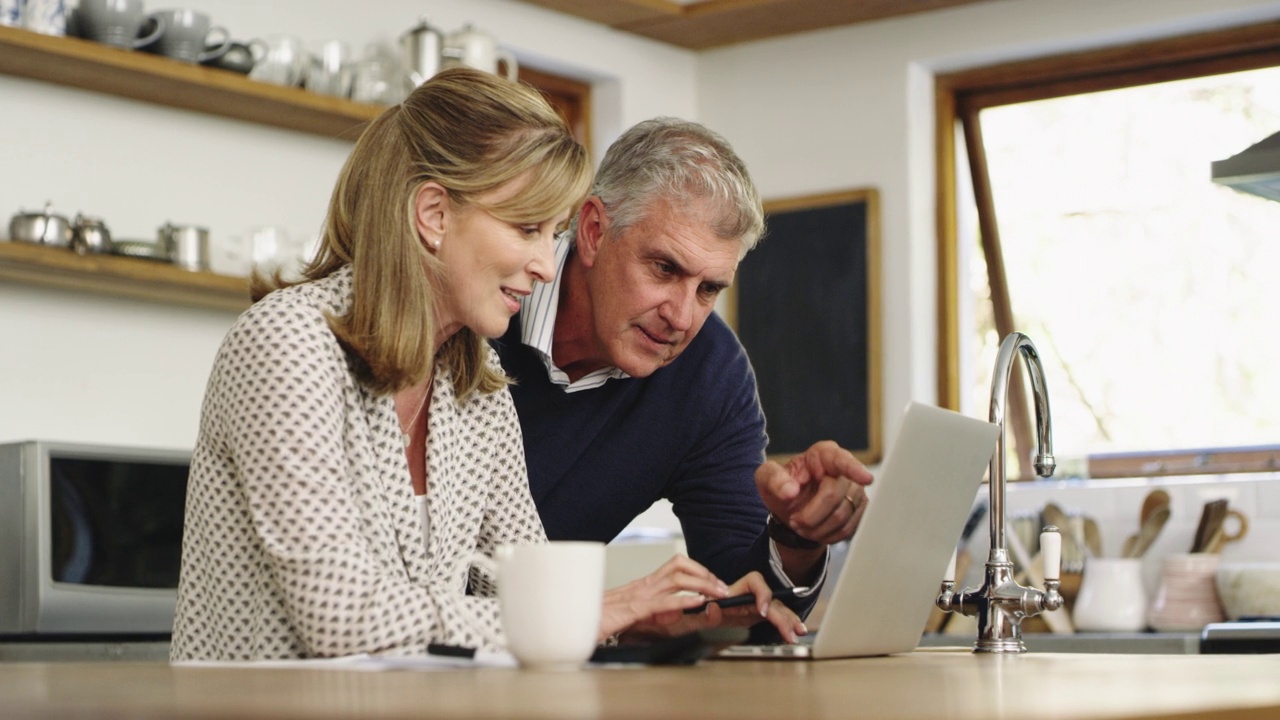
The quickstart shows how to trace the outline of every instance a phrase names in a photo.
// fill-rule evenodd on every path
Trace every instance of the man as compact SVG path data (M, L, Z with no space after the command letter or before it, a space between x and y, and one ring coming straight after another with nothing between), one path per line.
M757 243L764 230L762 202L742 162L722 137L695 123L663 117L641 123L620 137L606 154L592 191L556 248L559 270L553 283L536 287L497 346L504 368L516 380L511 389L522 425L532 493L549 538L609 541L660 497L669 499L681 523L690 556L728 582L758 569L773 587L819 586L825 577L826 546L851 537L862 515L871 474L847 451L826 440L783 465L765 461L766 434L753 371L733 331L712 311L718 295L732 284L740 259ZM803 617L812 606L816 592L790 603Z

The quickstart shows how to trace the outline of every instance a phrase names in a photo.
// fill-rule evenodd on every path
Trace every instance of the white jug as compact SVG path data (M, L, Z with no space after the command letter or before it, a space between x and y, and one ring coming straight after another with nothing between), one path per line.
M442 53L444 68L466 66L492 73L498 74L500 61L505 67L504 77L515 82L518 76L518 65L514 55L497 47L496 38L485 32L477 29L468 23L463 28L447 35Z
M1075 599L1072 618L1078 631L1139 632L1146 626L1146 599L1142 576L1142 558L1095 558L1087 558L1079 592Z

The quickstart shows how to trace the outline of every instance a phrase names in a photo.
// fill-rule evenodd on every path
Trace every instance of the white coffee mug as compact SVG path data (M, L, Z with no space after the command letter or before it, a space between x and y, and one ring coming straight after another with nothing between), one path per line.
M500 546L495 554L502 625L510 652L523 667L541 670L571 670L580 668L591 656L597 644L604 588L605 545L597 542L554 541L538 544Z

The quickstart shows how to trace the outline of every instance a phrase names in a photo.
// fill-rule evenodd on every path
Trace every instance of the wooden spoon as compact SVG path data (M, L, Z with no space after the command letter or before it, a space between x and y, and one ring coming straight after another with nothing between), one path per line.
M1148 493L1144 499L1140 513L1140 525L1145 523L1158 508L1163 507L1169 507L1171 500L1169 494L1165 491L1161 489L1155 489Z
M1167 522L1170 516L1170 508L1166 505L1156 509L1140 528L1137 541L1131 549L1128 557L1141 557L1151 546Z
M1140 536L1136 533L1128 536L1123 543L1121 557L1128 558L1135 557L1133 551L1136 546Z
M1140 510L1139 527L1139 532L1128 536L1123 544L1121 557L1131 558L1140 556L1141 552L1135 552L1140 539L1141 527L1161 508L1169 508L1171 501L1169 494L1162 489L1156 489L1149 492L1145 497Z
M1097 520L1092 517L1087 516L1083 518L1083 533L1086 547L1092 557L1101 557L1103 554L1101 532Z
M1224 499L1217 499L1204 504L1190 552L1195 553L1206 552L1209 545L1214 536L1220 529L1226 517L1228 509L1228 501Z

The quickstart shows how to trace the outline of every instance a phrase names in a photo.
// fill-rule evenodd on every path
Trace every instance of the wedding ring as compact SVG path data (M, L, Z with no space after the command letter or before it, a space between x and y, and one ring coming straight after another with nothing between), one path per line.
M845 494L845 499L850 502L852 508L856 511L857 507L857 503L853 497L849 494Z

